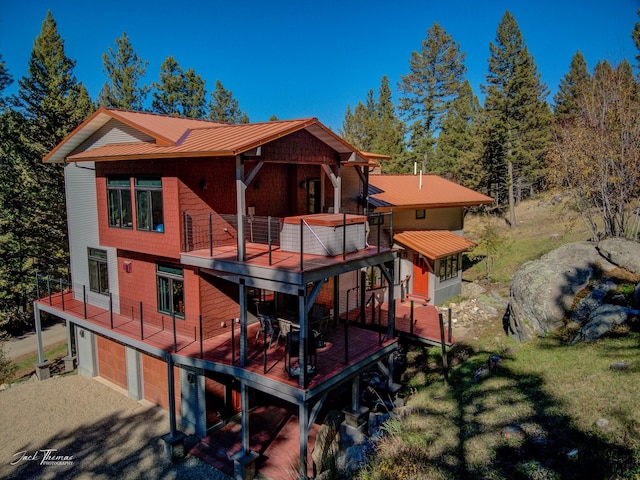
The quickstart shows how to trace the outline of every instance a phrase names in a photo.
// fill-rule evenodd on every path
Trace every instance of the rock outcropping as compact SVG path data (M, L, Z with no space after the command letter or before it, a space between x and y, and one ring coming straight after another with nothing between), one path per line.
M593 312L600 306L608 287L596 287L593 295L574 308L576 295L585 288L600 273L610 272L616 268L622 268L634 273L640 273L640 243L620 238L604 240L598 243L582 242L566 244L534 261L525 263L515 274L512 281L508 314L505 318L505 328L509 334L520 341L526 341L540 334L556 330L566 324L567 317L583 326L587 325ZM603 325L601 321L598 326L586 330L590 332L602 332Z

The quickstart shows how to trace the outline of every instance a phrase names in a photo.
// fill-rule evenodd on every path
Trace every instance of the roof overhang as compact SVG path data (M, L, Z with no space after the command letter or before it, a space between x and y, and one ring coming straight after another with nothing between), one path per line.
M442 230L435 230L433 231L406 231L394 234L394 242L419 253L432 260L442 258L468 250L474 247L476 244L465 238L450 231Z

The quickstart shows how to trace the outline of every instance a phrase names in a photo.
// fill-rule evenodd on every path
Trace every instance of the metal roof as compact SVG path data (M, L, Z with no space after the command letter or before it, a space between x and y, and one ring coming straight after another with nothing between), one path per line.
M460 206L492 205L494 201L492 198L436 175L370 175L369 180L369 202L379 210L388 210L392 208L438 208Z
M394 242L398 243L415 251L422 254L428 258L434 260L465 251L476 246L474 243L461 236L446 230L434 230L430 231L406 231L394 234Z
M131 160L149 158L215 156L235 156L282 137L304 129L345 157L350 163L367 164L369 160L357 150L314 118L246 124L229 124L147 113L100 108L70 134L42 160L48 163L68 161L102 161ZM142 142L122 144L111 144L71 155L73 151L111 119L115 119L153 137L156 143Z

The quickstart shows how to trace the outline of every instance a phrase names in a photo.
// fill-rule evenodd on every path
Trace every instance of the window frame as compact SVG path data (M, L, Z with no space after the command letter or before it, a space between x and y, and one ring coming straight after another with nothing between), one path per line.
M162 190L162 177L134 177L134 183L136 218L136 230L158 233L164 233L164 210ZM159 212L159 220L154 212ZM146 224L141 224L144 218ZM157 182L157 185L151 184ZM144 197L144 206L142 200Z
M175 314L176 319L185 319L184 270L185 269L178 267L167 264L156 264L156 279L157 301L157 309L159 313L172 316ZM175 284L181 283L180 292L181 299L176 299ZM171 294L171 298L164 296ZM163 289L161 285L167 285ZM163 308L166 304L169 308Z
M439 259L439 267L438 276L441 282L456 278L457 278L460 265L460 253L456 253Z
M116 177L107 177L107 202L108 226L112 228L133 229L133 219L132 215L133 209L131 182L130 178ZM117 206L114 207L112 200L112 192L116 195ZM128 200L128 217L124 204Z
M417 209L415 212L415 216L416 220L423 219L427 218L426 217L426 213L425 209Z
M108 251L96 248L88 247L87 252L89 280L89 288L91 292L97 293L103 295L109 295L110 291L109 286L108 263ZM95 266L95 275L92 276L92 266ZM97 280L97 285L94 285L93 279ZM106 285L106 289L102 288Z

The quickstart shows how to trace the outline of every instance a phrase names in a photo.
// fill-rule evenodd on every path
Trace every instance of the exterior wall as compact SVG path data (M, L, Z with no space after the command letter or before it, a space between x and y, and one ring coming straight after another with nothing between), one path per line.
M119 144L124 143L131 143L143 141L150 142L155 142L154 138L141 132L134 128L118 121L114 119L111 119L74 150L71 154L87 151L109 144L115 143Z
M103 378L125 389L127 388L127 373L125 351L125 346L100 336L96 335L97 354L98 362L98 374Z
M109 281L109 291L114 295L118 296L118 275L116 249L100 245L98 230L98 219L96 195L95 165L91 162L80 164L69 164L65 166L65 184L69 240L71 276L73 284L74 296L77 300L83 301L83 284L86 288L87 301L91 304L104 308L108 308L109 302L108 296L90 292L89 285L88 252L89 247L101 249L107 251L107 257Z
M179 261L121 251L117 261L121 266L126 262L131 263L131 273L121 272L120 277L120 291L124 293L119 297L118 302L123 315L133 311L134 317L139 320L140 301L143 305L143 316L145 324L151 323L157 326L161 326L164 318L165 329L170 329L171 316L158 312L157 297L156 262L161 261L180 267ZM193 337L199 327L200 301L199 278L193 269L183 266L184 284L184 319L176 317L176 329L178 333Z
M432 271L428 272L429 278L428 295L431 299L430 304L439 305L451 298L461 293L462 271L460 267L456 276L450 279L443 281L433 272L439 272L439 260L436 260L432 266ZM407 275L411 276L408 287L409 292L413 292L413 256L415 252L410 249L404 249L401 254L400 267L400 278L404 279ZM400 298L401 290L398 284L395 291L396 298ZM408 253L404 255L405 250Z
M181 423L184 428L201 436L206 435L207 423L206 405L205 384L205 378L202 370L192 369L180 369L180 388L181 404L180 411Z
M225 334L229 332L229 327L221 327L223 321L228 325L232 319L239 318L240 314L239 299L239 291L237 285L209 275L203 274L199 280L200 296L200 307L203 318L203 338L209 338L221 334Z
M361 189L360 178L356 171L356 167L350 166L341 168L342 187L341 194L341 198L342 212L353 213L362 213L363 209L358 200L361 193Z
M96 352L96 343L95 334L82 328L75 326L75 334L77 350L78 368L78 374L88 377L94 377L98 375L98 370Z
M463 228L463 210L460 206L453 208L445 208L425 209L425 219L416 219L416 210L393 209L393 226L394 230L440 230L461 231ZM386 227L388 227L388 219L386 219Z

